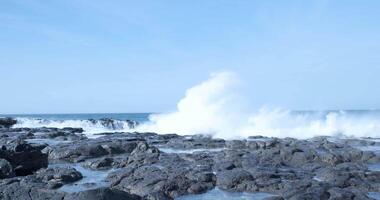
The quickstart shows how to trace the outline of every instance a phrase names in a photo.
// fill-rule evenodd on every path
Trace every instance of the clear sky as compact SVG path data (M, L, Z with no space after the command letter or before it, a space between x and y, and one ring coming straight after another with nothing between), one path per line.
M1 0L0 5L0 113L59 113L82 112L158 112L174 109L177 102L188 88L207 78L213 71L226 70L237 72L245 84L243 91L253 106L273 105L291 109L369 109L380 108L380 1L374 0L322 0L318 1L246 0L195 0L187 1L165 0L149 0L137 1L115 0Z

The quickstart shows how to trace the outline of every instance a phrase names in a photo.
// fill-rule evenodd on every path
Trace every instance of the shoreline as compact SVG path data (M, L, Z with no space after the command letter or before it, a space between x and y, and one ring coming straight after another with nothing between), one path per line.
M30 195L29 191L33 191L34 199L52 198L73 199L93 199L100 194L106 197L113 197L133 199L206 199L212 197L216 198L237 199L245 197L256 199L345 199L367 199L376 198L380 189L380 140L368 138L349 138L317 137L306 140L300 140L292 138L272 138L256 136L243 140L223 140L201 135L182 136L174 134L161 135L154 133L105 133L96 138L87 138L82 129L74 128L14 128L10 126L0 128L0 159L3 168L0 181L0 198L5 199L21 199ZM17 155L20 159L10 159L10 155Z

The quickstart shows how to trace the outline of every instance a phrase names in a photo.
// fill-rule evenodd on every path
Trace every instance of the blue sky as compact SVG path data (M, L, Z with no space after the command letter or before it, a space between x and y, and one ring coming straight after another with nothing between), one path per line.
M5 0L0 2L0 61L1 83L0 113L59 113L82 112L158 112L174 109L177 102L188 88L207 78L211 72L222 70L234 71L240 75L245 84L242 90L253 107L269 105L292 109L369 109L380 108L380 2L375 0L358 1L354 0L287 1L269 0L262 1L246 0L194 0L190 1L158 0L131 1L121 0L104 1L100 0Z

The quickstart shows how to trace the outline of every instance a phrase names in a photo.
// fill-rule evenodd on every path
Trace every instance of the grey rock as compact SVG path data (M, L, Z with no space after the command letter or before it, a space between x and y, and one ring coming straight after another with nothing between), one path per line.
M7 178L9 178L14 177L14 173L12 165L6 160L4 159L0 159L0 179Z

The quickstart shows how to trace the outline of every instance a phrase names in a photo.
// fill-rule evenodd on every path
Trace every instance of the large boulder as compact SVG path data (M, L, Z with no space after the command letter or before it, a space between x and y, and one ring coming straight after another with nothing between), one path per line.
M129 192L140 196L146 199L173 199L182 195L202 193L212 189L215 185L215 176L211 170L211 166L207 167L196 163L189 159L185 159L175 154L168 154L160 152L155 147L150 147L146 144L140 144L132 153L123 169L111 173L107 178L111 183L112 188Z
M79 180L82 179L82 174L73 168L71 167L54 167L52 168L42 169L36 172L36 178L37 178L44 182L48 184L48 188L57 188L65 184L74 182Z
M41 152L40 148L31 145L21 140L10 141L4 140L0 142L0 158L7 160L12 166L16 175L19 176L23 176L31 174L35 171L41 168L47 168L48 162L47 155Z
M49 159L55 160L59 159L68 161L75 162L92 158L96 158L108 155L112 155L125 153L128 154L132 153L138 145L140 143L146 143L145 141L134 138L120 138L109 136L104 137L93 139L89 139L77 141L70 143L63 143L53 146L51 146L43 151L49 154Z
M18 122L16 121L18 120L16 120L12 118L7 117L5 118L0 118L0 128L9 128Z
M126 192L118 190L106 188L97 188L99 189L88 190L80 192L74 193L69 194L64 197L64 200L139 200L142 198L136 195L130 194Z
M8 161L4 159L0 159L0 179L13 177L14 175L13 167L12 166Z
M0 181L0 199L3 200L47 200L45 199L54 200L62 200L65 195L65 193L54 190L50 190L46 188L46 184L41 182L33 176L28 176L24 177L14 178L7 180Z
M248 172L244 170L240 169L234 169L232 170L224 171L217 174L217 180L216 182L217 186L221 188L221 189L239 191L252 191L251 187L255 185L253 184L252 184L254 179L252 175Z
M138 124L138 122L137 121L129 120L117 120L109 118L103 118L101 119L96 120L94 119L89 119L90 122L94 124L98 124L112 130L121 130L127 128L135 128ZM126 126L128 127L125 127Z

